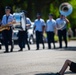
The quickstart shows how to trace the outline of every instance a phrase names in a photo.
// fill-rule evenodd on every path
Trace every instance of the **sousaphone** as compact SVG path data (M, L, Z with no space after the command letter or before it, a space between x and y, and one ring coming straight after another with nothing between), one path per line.
M72 6L70 6L72 5L66 2L65 2L61 4L59 8L60 14L65 15L63 16L67 16L71 14L73 10Z
M70 15L72 13L73 9L71 5L69 3L65 2L61 4L59 8L59 10L60 14L64 15L66 17ZM61 23L57 29L58 29L58 30L63 28L65 25L65 23Z
M14 26L20 25L19 26L19 30L24 30L25 32L26 28L26 17L24 13L25 12L20 12L18 13L14 13L13 15L16 21L16 24Z

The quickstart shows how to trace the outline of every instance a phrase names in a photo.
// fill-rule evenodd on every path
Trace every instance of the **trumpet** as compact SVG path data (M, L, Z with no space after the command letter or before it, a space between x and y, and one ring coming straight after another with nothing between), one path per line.
M72 6L68 3L66 2L65 2L61 4L59 8L60 14L65 15L63 16L67 16L71 14L73 10Z
M4 30L10 30L10 26L7 24L3 26L0 26L0 32L2 32Z

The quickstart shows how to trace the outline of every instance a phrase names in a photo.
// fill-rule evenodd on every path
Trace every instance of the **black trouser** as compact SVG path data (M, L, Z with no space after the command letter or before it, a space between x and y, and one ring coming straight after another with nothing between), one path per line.
M43 33L38 31L36 31L36 41L37 49L39 49L39 43L42 43L44 49L44 44L43 37Z
M1 38L0 40L0 50L1 48Z
M76 73L76 63L75 62L71 62L70 69L71 71Z
M29 50L30 48L28 41L28 35L27 31L19 31L18 36L18 40L20 49L22 49L26 46L24 45L27 44Z
M67 48L67 33L66 35L67 31L66 29L63 30L58 30L59 43L61 49L62 47L62 36L63 38L64 42L65 40L65 45Z
M1 38L0 38L0 49L1 49ZM1 32L0 32L0 35L1 35ZM0 36L1 37L1 36Z
M10 44L12 49L13 45L12 38L12 28L10 26L10 30L6 30L2 31L3 41L3 42L5 46L6 52L8 52L8 45Z
M53 42L53 44L55 49L55 45L54 36L54 32L49 32L51 31L47 32L47 34L48 46L49 50L51 48L51 44L49 44Z

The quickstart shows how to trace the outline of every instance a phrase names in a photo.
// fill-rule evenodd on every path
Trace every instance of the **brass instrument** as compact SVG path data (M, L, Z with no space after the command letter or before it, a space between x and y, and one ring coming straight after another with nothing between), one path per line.
M69 3L65 2L61 4L59 8L59 10L60 14L64 15L66 17L71 14L73 10L72 6L69 4ZM57 29L62 29L65 25L65 23L61 23Z
M19 27L19 30L24 30L25 32L26 28L26 17L23 11L18 13L13 13L14 19L15 17L16 22L15 26L19 25L20 29Z
M59 8L60 13L65 16L67 16L71 14L73 10L72 6L69 4L69 3L65 2L61 4Z
M8 24L6 25L2 26L4 25L0 26L0 32L2 32L4 30L9 30L10 28L10 26Z

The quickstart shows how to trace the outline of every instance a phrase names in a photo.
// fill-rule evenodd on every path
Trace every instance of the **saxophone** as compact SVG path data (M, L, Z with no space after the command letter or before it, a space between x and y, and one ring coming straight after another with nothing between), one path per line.
M0 26L0 32L2 32L4 30L10 30L10 27L7 23L6 25L2 26L4 25Z

